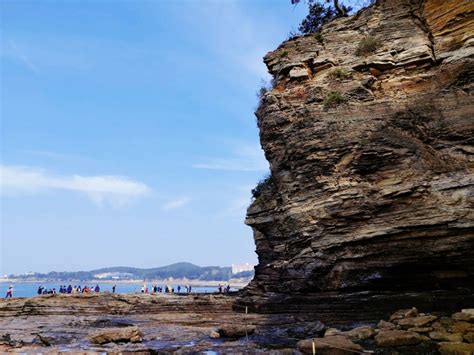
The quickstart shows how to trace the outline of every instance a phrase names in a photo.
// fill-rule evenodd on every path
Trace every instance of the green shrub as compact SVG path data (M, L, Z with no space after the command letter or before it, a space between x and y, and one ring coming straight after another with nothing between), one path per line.
M379 42L375 38L370 36L366 36L360 41L355 53L358 56L364 56L372 53L376 51L376 50L379 46Z
M314 33L314 38L321 44L325 43L324 42L324 39L322 33L318 31Z
M344 79L348 79L352 78L352 73L344 69L340 68L336 68L329 73L329 77L332 79L339 79L343 80Z
M281 53L281 57L288 57L289 53L288 51L284 51Z
M274 181L273 177L271 173L268 174L268 175L258 182L257 186L251 191L252 193L253 198L258 198L264 191L269 189L273 187Z
M297 38L301 36L302 35L297 32L293 30L291 30L287 35L287 37L286 41L287 41Z
M269 90L266 86L261 86L257 92L256 94L258 99L261 100L264 96Z
M326 97L323 102L324 108L332 108L337 106L346 102L347 100L343 94L341 92L337 91L331 91Z
M267 92L271 92L273 88L274 80L272 80L269 84L267 81L263 80L261 80L260 88L258 90L256 94L256 95L259 100L263 100L262 99Z

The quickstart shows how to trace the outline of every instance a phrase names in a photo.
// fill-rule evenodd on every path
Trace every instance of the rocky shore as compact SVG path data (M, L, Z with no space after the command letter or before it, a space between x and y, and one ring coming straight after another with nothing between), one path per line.
M379 354L471 354L474 350L474 309L466 309L448 316L421 313L415 308L400 310L378 323L365 322L341 325L325 324L309 315L298 315L294 313L269 314L265 315L233 310L232 305L236 298L231 295L169 295L165 296L100 294L96 295L52 295L0 301L0 352L36 354L43 353L98 353L119 354L136 353L141 354L240 353L292 354L313 353L313 346L321 354L350 354L370 351Z

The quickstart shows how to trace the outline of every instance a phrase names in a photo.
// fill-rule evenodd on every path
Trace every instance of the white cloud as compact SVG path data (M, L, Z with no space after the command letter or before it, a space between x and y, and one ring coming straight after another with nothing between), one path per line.
M102 176L88 176L74 175L64 176L51 174L43 170L29 167L13 166L0 165L0 194L37 193L49 190L66 190L79 192L84 194L99 206L106 204L116 207L120 207L134 198L141 197L148 194L151 190L148 186L143 183L132 180L126 177L104 175Z
M190 199L186 197L182 197L170 201L163 205L162 210L165 211L169 211L180 208L186 205L190 202Z
M269 169L268 164L261 149L258 145L242 144L238 144L233 150L232 156L223 158L208 158L201 162L192 165L192 167L200 169L237 171L266 171Z

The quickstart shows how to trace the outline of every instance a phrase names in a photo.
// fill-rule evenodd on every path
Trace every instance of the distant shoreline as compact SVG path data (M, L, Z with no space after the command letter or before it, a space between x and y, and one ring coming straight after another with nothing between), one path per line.
M220 285L225 285L229 284L234 287L243 288L251 281L234 280L224 281L215 281L193 280L182 279L164 280L102 280L98 279L84 280L76 280L72 279L67 281L63 280L46 280L42 279L34 280L20 280L16 279L0 278L0 283L48 283L67 284L71 283L96 284L138 284L142 285L145 283L149 285L160 284L166 285L167 284L173 284L188 285L202 287L216 287Z

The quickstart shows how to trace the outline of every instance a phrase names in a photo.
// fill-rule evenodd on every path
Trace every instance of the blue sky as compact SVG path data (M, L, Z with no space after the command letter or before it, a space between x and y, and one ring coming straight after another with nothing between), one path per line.
M96 0L44 1L1 0L1 225L0 274L58 270L79 270L118 265L152 267L186 260L201 265L228 265L239 262L256 262L252 232L243 222L246 208L250 202L250 190L269 168L259 147L257 128L253 112L257 104L256 93L262 79L268 79L262 56L279 45L304 17L305 6L292 7L289 0L116 1Z

